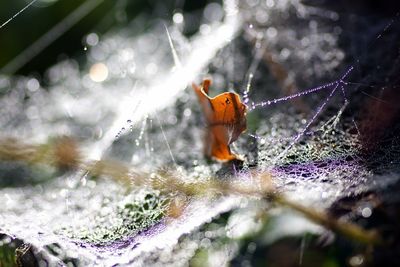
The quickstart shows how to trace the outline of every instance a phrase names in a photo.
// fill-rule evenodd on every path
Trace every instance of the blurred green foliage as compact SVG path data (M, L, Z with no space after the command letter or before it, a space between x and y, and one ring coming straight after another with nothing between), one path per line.
M85 53L83 39L88 33L95 32L100 35L110 30L122 27L137 16L146 14L150 20L165 19L171 20L173 13L179 11L190 12L204 7L210 0L191 1L169 0L164 1L154 0L137 0L133 1L125 0L38 0L33 5L29 7L2 28L0 30L1 55L0 60L0 74L32 74L39 77L47 68L66 57L73 57L78 58ZM16 69L4 68L18 56L57 25L67 21L69 17L77 15L84 5L91 5L93 8L73 25L66 27L66 32L52 42L29 61ZM12 1L0 1L0 25L7 21L32 1L30 0L16 0ZM133 30L144 30L145 24L143 28Z
M43 5L41 1L39 0L0 30L0 41L2 48L2 54L0 58L0 69L5 66L18 55L64 19L71 14L87 1L83 0L70 1L60 0L48 5ZM52 43L34 58L17 71L22 74L40 72L56 62L62 54L67 55L74 55L79 51L83 51L82 37L92 31L104 32L114 25L116 21L115 13L117 8L116 1L104 0L106 1L96 1L100 3L86 16L68 30L59 38ZM25 6L28 2L25 0L17 0L15 1L2 1L0 4L0 17L2 22L6 21ZM137 9L141 8L142 1L135 1L138 5Z
M16 266L15 255L15 247L13 247L9 244L5 244L0 246L0 267L7 267Z

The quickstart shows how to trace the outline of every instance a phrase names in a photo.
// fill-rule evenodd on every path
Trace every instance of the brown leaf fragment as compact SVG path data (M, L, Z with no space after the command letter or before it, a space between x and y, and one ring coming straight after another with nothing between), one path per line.
M192 86L199 99L206 121L206 131L204 143L204 152L207 157L211 157L221 161L229 161L237 159L239 157L231 152L229 145L238 139L239 135L246 130L247 125L246 116L247 106L242 103L238 94L231 92L225 92L212 98L208 96L209 87L211 84L211 79L204 79L201 87L193 83Z

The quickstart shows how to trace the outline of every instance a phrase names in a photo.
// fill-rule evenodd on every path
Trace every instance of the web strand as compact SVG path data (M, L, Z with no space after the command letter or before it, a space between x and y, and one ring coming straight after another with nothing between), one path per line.
M178 166L174 156L173 155L170 145L166 136L163 128L159 118L156 113L155 116L159 125L161 131L163 136L163 138L166 144L171 158L174 163L175 166Z
M269 105L275 104L283 101L287 101L292 99L306 95L319 91L323 89L330 88L336 84L338 82L330 82L332 83L325 84L318 87L312 88L305 91L301 92L291 95L275 99L261 102L259 103L255 103L251 106L250 110L252 110L258 107L263 107Z
M35 57L62 35L82 19L105 0L90 0L85 2L81 5L74 11L64 19L56 25L26 49L10 62L1 69L0 71L9 74L13 74Z
M335 90L339 84L346 85L348 84L343 80L351 73L354 68L353 66L350 66L346 71L343 76L339 79L330 83L329 83L313 88L298 93L283 97L271 100L265 101L259 103L255 103L251 106L250 110L253 110L258 107L263 107L268 105L275 104L279 102L286 101L302 96L306 95L319 91L323 89L335 87ZM344 90L343 88L343 92L344 94Z
M24 7L19 11L16 13L10 18L2 24L0 25L0 29L1 29L14 19L18 16L28 8L36 2L39 0L33 0Z
M328 96L323 103L319 106L317 110L313 116L306 125L300 133L296 135L292 142L290 143L288 147L286 147L284 151L283 151L273 160L273 164L276 164L277 161L287 154L288 151L292 148L294 144L298 142L301 137L304 136L305 133L318 116L322 111L329 101L336 91L339 86L339 82L337 82L335 87L333 88Z
M244 89L243 96L244 103L247 104L249 101L249 95L251 87L252 80L256 71L265 52L266 48L266 42L264 42L262 46L261 43L262 38L258 38L255 45L255 50L253 59L251 63L248 71L245 77L246 77L247 81L246 84L246 88Z

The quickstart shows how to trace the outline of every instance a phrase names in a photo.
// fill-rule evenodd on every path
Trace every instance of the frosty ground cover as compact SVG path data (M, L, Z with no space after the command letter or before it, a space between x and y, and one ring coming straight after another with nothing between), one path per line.
M375 134L373 118L368 117L368 94L386 87L388 92L395 81L397 51L389 47L394 60L383 60L378 57L391 57L382 53L365 55L373 46L354 52L363 36L379 48L387 40L396 40L396 24L384 19L373 33L352 36L341 26L349 17L330 10L305 5L295 1L254 1L213 3L206 7L199 31L189 38L180 31L182 22L175 13L173 21L155 22L146 31L134 34L129 29L141 26L145 18L138 18L125 28L100 37L100 42L88 46L87 61L83 67L71 58L50 68L45 75L48 80L46 88L34 77L0 76L2 136L12 136L29 143L42 143L55 136L66 135L77 139L85 159L125 162L134 169L148 174L148 179L165 169L176 171L183 183L195 183L218 179L235 183L253 183L253 174L269 173L277 190L290 199L320 210L328 209L339 198L381 189L397 183L400 145L395 125L387 123L394 131ZM32 166L23 162L1 162L3 185L0 191L0 231L6 235L4 243L11 237L32 245L32 249L40 264L50 263L86 265L175 265L198 264L206 250L209 265L227 264L231 260L244 263L249 260L239 257L243 239L261 232L263 243L272 242L280 233L265 231L262 222L254 219L270 205L257 197L205 195L184 198L183 213L176 217L168 216L168 206L178 195L165 195L156 189L128 187L110 175L95 177L83 171L61 172L49 166ZM246 157L243 166L224 165L204 159L202 153L204 123L197 100L189 85L207 75L213 78L211 94L215 95L225 90L235 90L248 102L248 131L234 144L233 149ZM284 231L322 233L322 228L298 216L273 209L280 214L275 219ZM359 210L364 216L370 208L366 202ZM364 150L373 138L378 142L370 150ZM355 39L342 46L339 40L351 37ZM360 17L358 23L372 24ZM17 187L14 178L22 181Z

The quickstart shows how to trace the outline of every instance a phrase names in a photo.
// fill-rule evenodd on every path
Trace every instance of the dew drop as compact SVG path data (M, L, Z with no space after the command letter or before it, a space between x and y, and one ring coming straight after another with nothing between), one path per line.
M102 82L107 79L109 73L106 65L102 63L96 63L92 65L89 71L89 76L93 81L98 82Z
M40 88L40 84L38 80L34 78L30 79L29 79L26 85L28 90L32 92L35 92L36 91Z
M95 33L91 33L87 35L86 39L86 43L91 46L94 46L98 44L99 40L99 36Z
M372 211L371 208L367 207L366 207L362 209L361 214L364 218L368 218L372 215Z
M184 18L182 13L177 12L177 14L176 12L173 16L173 22L177 24L181 24L183 22Z
M276 28L273 27L269 27L267 30L267 36L270 38L275 38L277 34L277 32Z
M271 7L269 8L274 7L275 3L274 4L274 0L267 0L266 3L267 7Z

